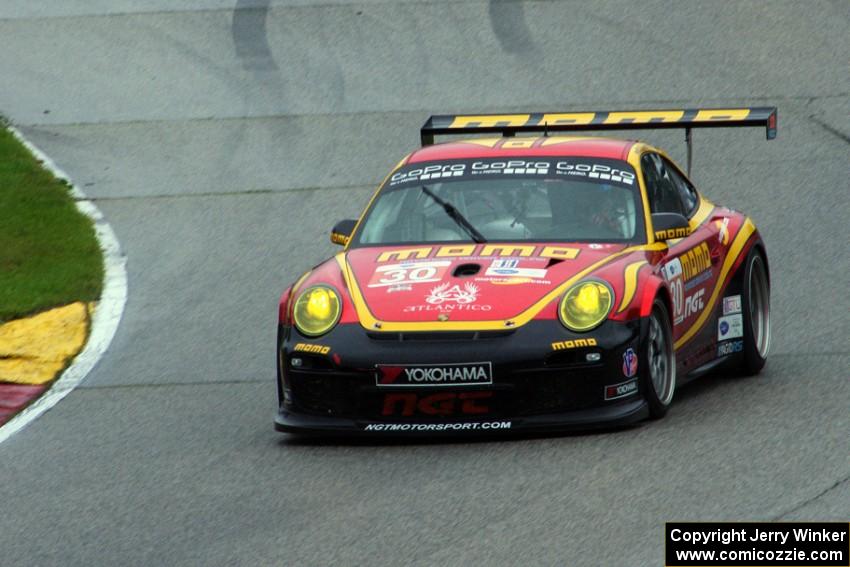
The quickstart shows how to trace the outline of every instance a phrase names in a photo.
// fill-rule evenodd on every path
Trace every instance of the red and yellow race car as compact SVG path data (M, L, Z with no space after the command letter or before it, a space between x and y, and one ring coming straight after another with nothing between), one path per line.
M666 414L678 386L723 364L747 375L760 372L770 347L770 281L766 248L752 220L740 212L714 204L698 192L680 167L663 151L642 142L596 137L567 137L560 132L666 128L685 129L690 167L692 128L761 126L770 140L777 133L775 107L455 116L432 116L421 130L423 147L408 155L388 174L359 219L339 222L330 237L345 250L300 277L280 298L277 348L278 430L297 433L428 434L477 433L619 425ZM435 135L497 134L435 144Z

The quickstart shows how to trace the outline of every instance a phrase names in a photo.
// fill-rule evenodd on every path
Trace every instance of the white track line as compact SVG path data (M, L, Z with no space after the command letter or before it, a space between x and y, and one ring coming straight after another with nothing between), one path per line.
M72 363L42 396L0 428L0 444L54 406L80 384L101 358L112 341L122 316L127 296L126 257L122 254L119 243L112 228L105 219L102 213L50 158L25 138L18 129L8 126L12 134L55 176L68 182L78 210L93 221L97 239L104 255L104 282L102 294L92 317L90 333L86 346Z

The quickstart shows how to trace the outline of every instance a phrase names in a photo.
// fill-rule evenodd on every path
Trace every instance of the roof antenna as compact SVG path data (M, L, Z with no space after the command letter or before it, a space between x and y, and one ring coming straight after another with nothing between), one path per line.
M544 121L544 126L543 137L548 137L548 121Z

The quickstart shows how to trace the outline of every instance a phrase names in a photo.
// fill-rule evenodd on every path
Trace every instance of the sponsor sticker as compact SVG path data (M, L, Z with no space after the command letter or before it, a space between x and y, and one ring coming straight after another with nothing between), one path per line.
M717 348L717 357L720 357L740 352L743 350L743 340L737 340L735 341L731 341L720 344Z
M613 385L606 386L604 398L606 400L611 400L625 397L638 391L638 384L636 379L628 381Z
M576 348L581 348L593 346L597 346L597 340L594 338L589 338L585 339L578 339L553 342L551 344L552 350L566 350Z
M671 281L682 274L682 269L681 262L678 257L665 264L663 268L663 273L666 281Z
M708 270L701 273L689 280L684 283L684 289L687 291L692 289L698 286L711 279L712 275L712 271Z
M424 300L431 305L438 305L446 303L468 304L476 301L478 296L479 287L469 281L462 286L456 284L452 286L447 282L432 288L429 294Z
M637 373L638 367L638 357L632 348L628 348L623 355L623 364L622 368L624 376L628 378L634 377Z
M443 415L477 415L489 413L490 409L486 401L494 396L494 391L473 391L469 392L444 392L422 396L413 393L401 392L385 393L382 412L384 416Z
M388 287L388 291L401 291L405 287L410 288L411 284L434 282L441 281L451 265L451 260L442 260L426 262L406 262L395 264L381 265L376 268L368 285L369 288Z
M552 281L548 280L528 277L476 277L475 282L487 282L496 285L514 285L529 284L550 285Z
M325 355L329 353L332 347L325 345L314 344L304 343L297 343L293 348L293 352L303 352L321 354Z
M723 315L735 314L736 313L741 313L742 309L741 300L741 295L733 295L735 296L723 297Z
M426 261L440 261L439 258L455 258L462 257L472 261L492 259L493 256L508 257L521 256L525 262L545 262L549 259L572 260L579 256L581 249L572 247L548 245L530 245L487 243L477 245L473 244L434 246L420 246L385 250L378 255L376 263L393 262L404 262L404 267L413 267ZM434 260L428 260L433 256Z
M723 245L727 245L729 238L729 228L728 228L730 220L727 216L721 220L715 221L715 225L718 230L718 241Z
M551 162L545 161L515 160L509 160L505 161L477 161L472 163L472 169L471 173L474 175L489 174L504 174L508 175L519 174L525 175L548 174L551 166Z
M403 312L407 313L420 312L432 312L443 313L459 311L480 311L484 312L492 310L492 305L486 304L469 304L445 303L436 305L408 305L403 308Z
M504 430L511 429L512 425L512 421L497 421L493 422L472 422L450 423L377 423L367 424L363 426L364 431L385 432L414 432L437 431L456 431L485 430Z
M614 182L630 186L634 185L635 177L634 173L598 163L588 163L564 161L560 161L555 164L555 173L559 175L565 175L583 177L595 180Z
M406 365L400 364L376 365L376 386L381 387L412 387L435 386L454 386L492 384L492 364L488 362L477 362L473 363L443 364L412 364Z
M546 269L524 267L520 265L519 260L515 259L495 259L490 265L485 272L485 276L508 276L530 278L545 278L547 271Z
M517 176L532 177L538 176L575 178L584 182L603 183L607 185L615 184L631 188L635 187L636 174L629 168L617 160L578 158L566 158L559 160L543 158L527 159L495 159L460 160L426 165L412 164L403 167L391 176L387 185L393 187L409 184L416 184L464 180L474 177L488 176L511 177Z
M389 185L392 186L403 183L426 180L440 179L463 176L467 169L467 165L462 163L457 163L453 164L440 164L430 165L423 167L418 167L395 173L391 178Z
M741 314L734 314L725 316L719 318L718 323L718 341L742 337L743 335L743 319Z
M684 318L687 318L703 310L704 306L703 296L704 296L705 289L700 289L685 299L685 307Z

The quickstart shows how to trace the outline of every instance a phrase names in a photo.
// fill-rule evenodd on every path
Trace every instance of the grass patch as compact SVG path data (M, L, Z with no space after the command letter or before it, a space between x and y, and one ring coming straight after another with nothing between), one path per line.
M6 321L76 301L93 301L100 297L104 270L102 256L91 221L77 210L66 183L53 177L0 122L0 322Z

